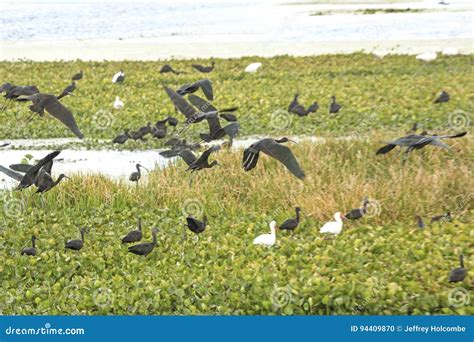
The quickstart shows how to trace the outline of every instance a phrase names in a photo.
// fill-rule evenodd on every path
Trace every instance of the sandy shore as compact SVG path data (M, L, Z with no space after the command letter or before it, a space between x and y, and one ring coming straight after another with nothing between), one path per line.
M15 42L9 41L0 42L0 60L13 60L26 59L36 61L71 60L79 59L84 60L160 60L177 58L181 59L218 57L225 58L247 56L258 56L267 57L285 54L299 56L357 52L358 51L373 52L377 54L416 54L428 51L440 51L448 46L458 49L461 54L471 54L474 50L474 39L418 40L354 41L330 41L326 42L288 43L247 42L243 43L234 42L230 43L197 43L187 42L173 43L157 39L134 39L127 40L53 41L19 41Z

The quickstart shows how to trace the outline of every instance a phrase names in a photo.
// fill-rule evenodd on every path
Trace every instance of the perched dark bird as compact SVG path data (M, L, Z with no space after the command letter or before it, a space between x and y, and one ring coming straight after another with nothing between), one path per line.
M298 207L295 208L296 217L285 220L279 227L279 229L288 230L293 230L297 228L299 224L300 220L300 213L301 209Z
M141 136L144 137L146 135L151 133L152 131L152 127L151 122L148 122L147 125L140 128L139 128L138 132L140 132Z
M23 98L16 99L22 101L32 101L32 105L29 106L29 109L35 113L39 114L42 118L44 115L44 110L60 121L67 127L81 140L84 136L77 125L75 119L70 110L61 103L55 95L41 93L37 93Z
M81 80L83 77L83 72L81 69L80 72L75 74L74 76L73 74L72 80L75 81Z
M141 255L145 256L152 252L157 243L156 235L158 231L158 228L154 227L156 228L153 228L152 233L153 238L152 242L145 242L135 245L128 247L128 251L132 253L137 255Z
M204 216L203 221L201 221L191 216L188 216L186 219L187 222L186 226L193 232L197 234L203 233L207 225L208 219L207 221L207 216Z
M5 147L10 145L10 143L2 143L1 145L0 143L0 148Z
M212 168L216 165L219 165L217 161L213 161L209 164L209 157L211 153L217 151L221 149L221 145L215 145L202 153L198 159L191 150L187 149L180 151L178 155L183 159L188 166L188 168L186 171L190 170L193 172L208 168Z
M461 254L459 258L460 263L460 267L451 270L451 271L449 275L449 282L460 282L464 280L468 273L466 268L464 268L463 255Z
M332 99L331 102L329 109L329 114L338 113L342 106L336 102L336 98L337 97L333 96L330 98Z
M65 244L65 248L68 249L77 250L75 251L81 250L84 244L84 235L86 231L86 228L81 228L80 231L80 237L82 238L78 239L68 240Z
M192 67L198 71L202 72L203 73L207 73L211 72L214 68L215 67L215 63L213 60L211 63L211 66L204 66L197 64L192 64Z
M142 168L148 171L149 170L140 164L136 164L136 169L138 170L134 172L130 175L129 180L133 182L137 182L137 185L141 177L141 171L140 169Z
M243 167L245 171L249 171L257 165L260 151L276 159L285 165L285 167L299 179L303 179L305 175L304 174L291 150L287 147L280 144L290 141L288 138L284 137L280 139L265 138L254 143L244 150L243 157Z
M125 79L125 72L124 74L123 70L121 70L115 74L112 79L112 83L123 83L123 82Z
M416 218L418 228L422 229L425 228L425 224L421 216L418 215L414 218Z
M135 140L141 140L146 141L146 139L144 139L142 132L138 131L129 131L128 134L130 139Z
M367 205L369 204L369 201L367 197L365 197L363 201L362 205L360 208L354 209L349 212L345 215L344 215L346 219L354 220L359 219L365 214L367 209Z
M175 71L172 67L171 65L167 64L166 64L160 69L160 73L173 73L177 75L183 73L181 72Z
M130 231L126 236L122 238L122 243L132 243L140 241L142 238L142 225L141 218L138 218L137 227L137 229L135 230Z
M167 119L157 121L155 125L151 129L151 133L154 138L161 139L166 137L167 132L167 128L166 124L168 120L168 118L165 118Z
M76 89L76 85L74 81L66 87L58 97L57 95L57 100L59 100L64 97L68 95L73 95L73 91Z
M113 141L114 144L124 144L129 138L129 129L125 129L123 134L121 134L114 138Z
M443 90L440 94L435 100L434 103L444 103L449 101L450 97L450 96L447 92Z
M203 92L206 98L211 101L213 100L213 90L211 81L208 79L203 79L195 82L191 84L186 84L180 87L176 92L180 95L182 96L196 92L198 89L202 89Z
M32 247L24 247L21 251L21 255L35 256L37 251L36 249L35 242L37 240L38 240L36 236L34 234L31 238Z
M177 126L179 122L176 118L172 116L168 116L167 118L167 122L170 126L175 127Z
M437 215L431 218L431 222L446 221L451 221L452 219L451 212L446 212L445 214Z
M317 102L315 102L307 108L307 109L298 102L298 94L295 94L293 101L290 104L288 108L288 112L296 114L299 116L306 116L310 113L312 113L316 112L319 108Z
M21 180L20 183L16 189L19 190L30 187L32 185L37 181L37 177L39 172L43 166L50 162L58 155L59 155L60 151L54 151L42 159L37 162L38 163L34 165L29 168Z

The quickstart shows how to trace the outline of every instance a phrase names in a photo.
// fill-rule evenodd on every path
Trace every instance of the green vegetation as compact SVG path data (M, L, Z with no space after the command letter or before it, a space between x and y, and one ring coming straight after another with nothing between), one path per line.
M450 143L456 151L452 153L431 147L415 152L403 168L396 152L377 158L373 152L388 135L375 135L369 139L347 140L328 140L325 144L294 144L293 148L308 176L303 182L297 180L275 161L263 156L256 169L246 174L241 167L241 153L222 151L213 156L224 166L198 173L192 187L188 187L188 175L182 162L163 170L156 170L137 187L98 176L86 177L75 176L44 196L44 203L32 191L5 193L0 202L3 212L0 232L0 314L345 314L474 314L474 306L454 303L448 298L455 291L469 291L472 281L474 221L472 217L474 198L474 144L471 136ZM357 222L346 222L342 234L334 238L323 238L318 228L337 211L345 212L358 206L365 195L374 200L368 216ZM143 217L145 240L150 240L152 226L159 226L158 245L147 258L130 255L119 239L134 227L137 216ZM252 246L254 236L268 232L268 223L275 218L279 223L292 215L295 204L303 208L302 224L293 232L278 232L278 244L271 249ZM185 213L207 214L210 222L206 231L197 238L183 226ZM458 256L464 252L471 274L462 283L450 284L447 280L450 269L458 266ZM418 213L427 219L448 210L452 212L454 221L429 224L422 230L417 228L414 217ZM64 240L78 237L78 227L89 227L84 248L80 252L64 251ZM39 237L37 257L20 256L20 249L28 244L32 233Z

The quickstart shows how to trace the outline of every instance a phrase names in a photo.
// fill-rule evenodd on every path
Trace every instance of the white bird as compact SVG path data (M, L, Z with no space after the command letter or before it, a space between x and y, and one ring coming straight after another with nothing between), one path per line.
M435 60L437 57L437 53L435 52L427 52L420 54L416 56L416 59L425 61L427 62Z
M271 247L272 246L276 243L276 221L271 221L269 225L270 226L271 234L264 234L260 235L253 240L253 244L256 245L263 245Z
M459 53L458 49L451 47L447 47L443 49L442 52L443 55L458 55Z
M245 72L254 73L262 66L262 63L258 62L257 62L249 64L245 69Z
M320 229L320 233L328 233L336 235L340 234L342 230L343 224L341 217L344 218L344 216L342 216L340 212L335 212L334 217L335 221L326 222Z
M119 110L123 108L124 106L124 102L120 100L119 96L116 96L116 98L113 105L115 109Z
M112 79L112 83L120 83L124 81L125 77L125 73L121 70L115 74Z

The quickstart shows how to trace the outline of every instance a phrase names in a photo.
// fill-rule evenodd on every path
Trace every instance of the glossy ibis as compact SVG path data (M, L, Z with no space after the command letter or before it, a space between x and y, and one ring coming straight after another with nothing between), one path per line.
M265 138L254 143L244 150L243 155L243 167L246 172L256 167L259 157L259 153L262 152L276 159L280 162L284 164L286 168L298 178L303 179L305 175L303 171L300 167L293 153L288 147L280 144L290 141L288 138L284 137L280 139Z
M114 138L112 142L115 144L123 144L128 140L130 136L129 135L129 129L125 129L123 134L119 134L118 136Z
M138 133L139 131L142 137L146 135L151 133L152 131L152 126L151 122L147 122L147 125L140 128L139 127Z
M83 77L83 72L81 69L80 72L75 74L74 76L73 74L72 80L74 81L78 81L82 79Z
M152 252L157 243L157 239L156 237L158 230L156 227L152 229L152 236L153 238L152 242L145 242L135 245L128 247L128 252L138 255L148 256L147 255Z
M334 217L335 221L326 222L320 229L320 233L327 233L335 235L337 235L341 233L343 226L342 218L346 218L339 212L335 212Z
M191 150L187 149L180 151L178 155L183 159L188 166L188 168L186 171L190 170L193 172L208 168L211 168L218 164L218 162L214 160L210 164L208 159L212 152L217 151L221 149L221 145L214 145L202 153L198 159Z
M276 244L276 223L275 221L271 221L269 225L271 234L263 234L256 237L253 241L253 245L262 245L270 247Z
M288 108L288 112L291 113L297 114L299 116L306 116L310 113L312 113L316 112L319 108L318 104L315 102L307 108L306 108L298 102L298 94L295 94L293 101L290 104Z
M418 228L422 229L425 228L425 224L421 216L420 215L416 215L416 219Z
M114 75L112 79L112 83L123 83L123 82L125 78L125 72L124 74L123 70L121 70L115 74Z
M297 228L299 224L300 220L300 213L301 209L298 207L295 208L296 217L285 220L279 227L280 230L293 230Z
M31 242L32 246L30 247L24 247L21 251L21 255L35 256L37 251L36 249L35 242L35 241L39 239L34 235L31 238Z
M35 86L15 86L11 84L7 83L2 85L2 92L6 92L5 93L4 97L6 101L3 107L2 106L2 111L3 111L7 108L9 103L13 100L15 100L23 96L30 96L36 94L40 92L38 88Z
M213 60L211 63L211 66L203 66L199 64L192 64L192 67L198 71L199 71L203 73L207 73L211 72L214 68L215 67L215 63Z
M449 282L460 282L464 280L468 273L466 268L464 268L464 266L463 255L461 254L459 258L460 263L460 267L456 268L451 270L449 276Z
M123 108L124 106L124 102L118 97L120 96L116 96L115 100L113 104L114 109L119 110Z
M168 87L165 86L164 89L176 108L186 117L186 123L190 123L194 122L193 118L199 115L200 113L180 95L172 89Z
M80 239L78 239L68 240L65 244L65 248L78 251L81 250L84 244L84 237L86 230L86 228L81 228L80 231Z
M154 138L161 139L166 137L167 132L167 128L166 124L168 120L168 118L165 118L167 119L157 121L155 125L152 127L151 128L151 133Z
M206 98L211 101L213 100L213 90L211 81L208 79L202 79L190 84L186 84L180 87L176 92L180 95L182 96L196 92L198 89L202 89L203 92Z
M129 131L129 138L133 140L141 140L145 141L145 140L141 132L139 130L137 131Z
M207 218L204 214L203 221L201 221L191 216L186 217L187 224L186 224L189 229L196 234L200 234L200 233L204 232L208 222Z
M354 209L350 211L345 215L344 215L346 219L353 220L360 219L366 212L369 201L367 197L365 197L363 201L362 207Z
M183 72L181 72L174 70L172 66L168 64L164 64L166 65L162 66L159 72L163 74L164 73L173 73L177 75L181 74Z
M251 73L255 73L262 65L262 63L258 62L253 62L255 63L251 63L243 70L246 72Z
M58 97L57 95L57 100L59 100L64 97L68 95L73 95L73 91L76 89L76 85L74 81L66 87Z
M329 113L331 114L338 113L342 106L336 102L336 98L337 97L333 96L331 97L331 101L329 109Z
M60 174L56 180L57 181L54 181L50 173L48 173L43 167L38 174L37 189L36 193L44 193L50 190L61 182L61 179L68 178L65 174Z
M37 181L37 178L38 174L42 167L49 163L58 155L59 155L60 151L54 151L42 159L37 162L38 163L34 165L29 168L21 180L20 183L16 189L19 190L30 187L32 185Z
M444 103L449 101L450 97L450 96L447 92L443 90L440 94L435 100L434 103Z
M446 213L439 215L437 215L431 218L431 222L446 221L451 221L452 219L451 212L446 212Z
M172 116L168 116L167 118L167 122L170 126L175 127L177 126L179 122L178 119Z
M140 241L142 238L142 223L141 218L138 218L137 225L137 229L135 230L130 231L127 235L122 238L122 243L134 243Z
M219 116L226 120L226 121L231 122L237 122L237 118L234 114L226 112L222 112L224 113L219 113Z
M141 177L141 168L145 169L145 170L149 171L149 170L140 164L136 164L136 169L138 170L134 172L130 175L129 180L133 182L137 182L137 186L139 181Z

